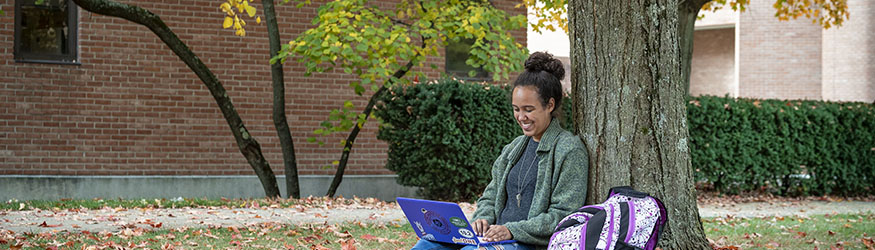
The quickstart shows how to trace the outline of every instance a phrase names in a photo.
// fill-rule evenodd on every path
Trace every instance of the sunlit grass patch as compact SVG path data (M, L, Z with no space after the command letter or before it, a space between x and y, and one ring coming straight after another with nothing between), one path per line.
M703 225L707 236L711 242L726 249L733 249L732 247L743 249L830 249L834 247L841 249L865 249L872 244L872 235L875 231L875 213L861 213L859 214L837 214L810 216L785 216L754 218L720 217L703 219Z

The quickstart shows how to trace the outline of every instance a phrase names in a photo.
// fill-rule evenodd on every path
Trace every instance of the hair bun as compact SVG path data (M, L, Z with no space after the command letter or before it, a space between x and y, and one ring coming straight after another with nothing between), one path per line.
M564 78L565 72L564 66L563 66L561 61L555 58L550 54L546 52L533 52L525 62L525 66L526 70L536 72L540 71L544 71L554 75L557 79L561 80Z

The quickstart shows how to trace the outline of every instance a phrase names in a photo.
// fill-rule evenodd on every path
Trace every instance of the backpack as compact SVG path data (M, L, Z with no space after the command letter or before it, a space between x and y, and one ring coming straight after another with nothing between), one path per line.
M637 191L627 186L611 188L609 196L604 203L584 206L579 209L559 222L554 231L549 243L548 249L553 250L580 249L598 249L611 250L640 249L653 250L664 227L667 222L666 210L662 202L646 193Z

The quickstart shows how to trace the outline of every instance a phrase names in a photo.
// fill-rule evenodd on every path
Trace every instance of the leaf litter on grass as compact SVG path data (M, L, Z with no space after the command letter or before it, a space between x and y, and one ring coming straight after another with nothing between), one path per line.
M856 214L832 214L813 216L798 215L790 216L775 216L751 218L737 218L732 216L713 218L702 219L711 246L715 249L854 249L865 249L874 250L870 246L872 242L868 232L875 231L875 214L869 212Z

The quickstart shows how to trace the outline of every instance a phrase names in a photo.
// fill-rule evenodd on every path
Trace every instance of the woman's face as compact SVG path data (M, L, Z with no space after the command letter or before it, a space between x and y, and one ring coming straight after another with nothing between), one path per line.
M540 141L541 137L551 122L551 113L553 109L555 101L551 98L546 105L542 105L539 94L534 86L524 86L514 88L512 95L512 104L515 118L526 136L531 136L536 141Z

